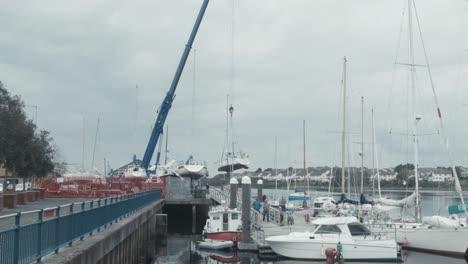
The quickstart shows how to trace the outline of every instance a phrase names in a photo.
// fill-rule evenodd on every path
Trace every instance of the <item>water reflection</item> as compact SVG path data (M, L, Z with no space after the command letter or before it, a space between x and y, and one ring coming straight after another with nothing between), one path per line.
M312 261L287 259L263 260L259 260L256 253L246 252L229 251L209 250L197 249L195 241L201 240L201 236L185 235L170 235L164 239L158 239L157 244L158 251L152 264L166 263L173 264L185 263L196 264L213 264L230 263L253 264L293 264L318 263L323 264L325 261ZM465 264L465 260L427 254L411 251L402 251L403 264ZM373 262L351 262L354 263L368 264ZM385 262L388 263L402 263L400 262Z

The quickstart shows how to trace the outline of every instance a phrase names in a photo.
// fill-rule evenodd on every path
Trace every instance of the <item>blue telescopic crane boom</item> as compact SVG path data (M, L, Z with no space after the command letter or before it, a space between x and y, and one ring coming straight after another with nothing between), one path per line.
M159 138L162 133L165 121L167 117L173 101L175 96L175 91L183 71L186 62L193 44L195 38L200 25L209 2L209 0L204 0L193 28L188 41L186 45L178 66L172 81L170 88L165 97L162 103L154 126L151 135L150 139L147 146L143 157L141 166L144 168L148 176L148 168L150 163L156 146ZM159 157L158 155L156 162L157 165L159 162Z

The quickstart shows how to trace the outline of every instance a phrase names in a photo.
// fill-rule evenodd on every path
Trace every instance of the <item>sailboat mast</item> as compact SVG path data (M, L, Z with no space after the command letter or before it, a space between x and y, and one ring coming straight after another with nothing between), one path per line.
M82 140L82 165L81 163L82 171L86 170L85 169L85 159L84 161L85 153L85 118L83 115L83 123Z
M414 163L415 183L416 197L415 218L416 222L420 222L420 211L419 188L418 162L418 139L417 124L421 118L416 114L416 105L417 101L416 101L415 74L415 67L414 50L413 37L412 14L412 4L411 0L408 0L408 17L409 35L410 61L410 73L411 89L412 99L413 121L413 125L414 159Z
M304 184L307 177L308 171L307 173L306 158L306 150L305 133L305 120L303 120L303 154L304 176Z
M93 151L93 155L91 165L91 170L94 170L94 165L96 149L98 135L100 119L98 116L97 123L95 138Z
M361 194L363 194L363 190L364 172L364 98L362 95L361 100Z
M374 112L373 107L371 111L372 121L372 140L373 150L372 148L373 156L373 171L375 170L377 177L377 181L378 193L379 199L381 198L380 179L379 167L377 153L375 139L376 135L375 137L374 117ZM375 167L374 164L374 160L375 162Z
M342 132L342 162L341 177L342 189L342 193L345 193L345 167L346 145L345 147L346 141L346 90L346 68L347 60L345 56L343 59L344 60L343 67L343 77L342 81L343 89L343 111Z
M277 176L278 175L277 170L277 138L275 135L275 155L274 159L275 171L275 176Z

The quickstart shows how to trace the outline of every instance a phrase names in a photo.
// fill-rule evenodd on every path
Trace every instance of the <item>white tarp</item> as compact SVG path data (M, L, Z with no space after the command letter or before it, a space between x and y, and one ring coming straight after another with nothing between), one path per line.
M378 199L378 203L385 205L391 206L402 207L406 207L408 208L415 207L416 203L416 194L414 191L411 195L403 199L399 200L395 200L391 199L383 198Z
M423 217L423 223L436 227L443 228L455 228L459 227L459 224L457 220L450 219L446 217L438 216L432 216L428 217Z

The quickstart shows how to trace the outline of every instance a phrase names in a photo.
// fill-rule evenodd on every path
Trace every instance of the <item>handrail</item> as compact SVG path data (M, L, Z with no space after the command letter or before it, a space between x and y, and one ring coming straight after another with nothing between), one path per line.
M10 227L0 230L0 264L15 263L23 263L40 262L42 257L52 252L58 253L59 249L66 245L71 246L74 240L83 240L84 236L88 234L91 235L95 232L112 224L121 218L126 217L147 205L161 199L161 190L152 190L135 194L108 198L97 200L97 205L95 200L89 202L90 206L86 206L87 202L83 202L75 203L26 212L18 212L7 216L9 217L14 217L14 223L11 223ZM28 223L24 224L21 221L24 214L37 213L37 220L31 223L28 218ZM61 210L66 210L67 207L70 211L65 214L61 213ZM51 210L53 215L48 215L50 218L44 218ZM2 219L7 218L3 215Z
M222 192L220 188L214 186L210 186L210 193L212 194L211 198L215 200L216 202L221 203L223 199L223 197L226 204L230 204L230 185L225 185L227 186L223 186L223 190ZM269 216L271 221L279 225L281 224L280 219L281 221L281 212L280 210L276 208L270 207L269 210ZM237 207L240 208L242 207L241 188L238 189L237 200ZM252 198L251 198L251 202L252 202L256 199Z

